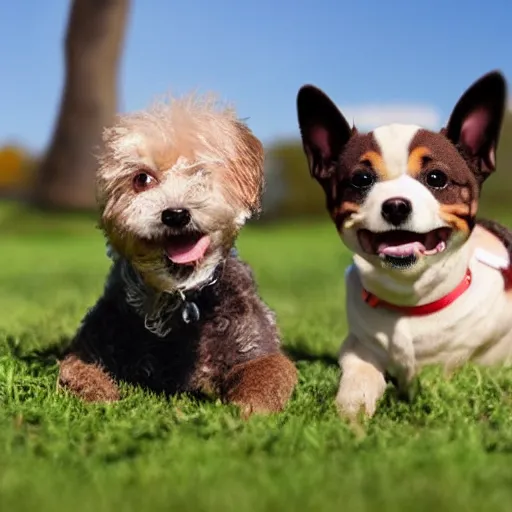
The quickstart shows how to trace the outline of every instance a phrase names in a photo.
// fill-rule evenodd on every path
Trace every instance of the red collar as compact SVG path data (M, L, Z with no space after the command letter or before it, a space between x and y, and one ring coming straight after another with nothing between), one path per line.
M401 306L390 303L380 299L363 288L363 299L371 308L384 307L397 311L410 316L419 316L432 314L441 310L451 304L465 292L469 287L472 280L471 270L468 268L463 279L455 289L443 297L433 302L417 306Z

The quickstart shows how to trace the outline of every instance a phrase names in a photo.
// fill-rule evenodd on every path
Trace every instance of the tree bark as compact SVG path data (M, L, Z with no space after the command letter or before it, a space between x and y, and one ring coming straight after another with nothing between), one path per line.
M65 42L65 82L58 117L51 142L37 174L33 200L38 207L49 209L90 209L95 207L95 175L97 167L96 155L101 149L102 128L112 123L117 110L117 77L129 7L129 0L74 0L70 11Z

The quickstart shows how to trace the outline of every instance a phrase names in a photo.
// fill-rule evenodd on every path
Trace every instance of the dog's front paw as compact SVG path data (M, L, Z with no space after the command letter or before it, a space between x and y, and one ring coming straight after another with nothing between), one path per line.
M64 387L83 400L89 402L112 402L120 399L119 389L110 376L101 368L97 365L86 363L80 359L75 355L71 354L60 362L59 381L59 385Z
M378 402L383 395L387 386L384 373L385 369L376 354L363 345L354 335L349 334L342 346L339 360L342 371L342 375L336 399L337 406L341 415L353 421L357 420L361 414L365 416L370 417L374 415Z
M255 413L262 414L279 412L284 408L290 397L297 382L297 372L293 363L282 354L274 354L255 359L235 366L226 377L224 384L224 399L239 406L243 417L247 418Z
M384 376L380 372L375 369L374 371L367 371L350 375L344 375L341 380L336 399L337 406L341 415L351 420L357 420L361 414L368 417L372 417L376 411L377 403L383 395L386 388L386 384Z

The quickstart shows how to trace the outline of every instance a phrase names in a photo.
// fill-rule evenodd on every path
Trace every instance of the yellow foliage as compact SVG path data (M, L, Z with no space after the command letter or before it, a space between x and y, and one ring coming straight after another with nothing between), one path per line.
M28 179L28 163L30 160L29 156L21 149L14 146L6 146L0 149L0 188L8 188L21 186L26 184Z

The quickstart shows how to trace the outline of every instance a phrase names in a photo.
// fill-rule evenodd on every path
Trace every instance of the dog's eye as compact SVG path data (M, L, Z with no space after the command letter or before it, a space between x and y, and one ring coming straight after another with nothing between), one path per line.
M350 180L353 187L357 189L365 189L371 187L374 183L376 179L375 175L372 171L360 170L362 171L357 171L352 175Z
M436 189L441 189L445 188L448 182L448 178L446 174L439 170L432 170L427 173L426 178L426 182L429 187Z
M151 187L156 184L156 179L149 174L144 172L140 172L135 175L133 179L133 187L136 192L141 192Z

